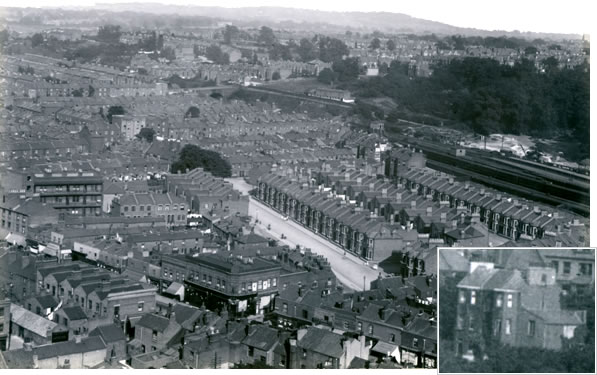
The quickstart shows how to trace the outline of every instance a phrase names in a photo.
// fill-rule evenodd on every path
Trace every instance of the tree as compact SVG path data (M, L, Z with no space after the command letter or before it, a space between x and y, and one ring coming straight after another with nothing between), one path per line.
M231 167L228 161L222 158L220 154L214 151L204 150L197 146L193 145L185 145L179 155L179 159L172 164L171 169L172 173L182 172L186 172L187 169L190 170L200 167L218 177L231 177Z
M36 33L32 36L31 41L31 46L34 47L35 47L44 43L44 38L42 34L40 33Z
M269 52L269 56L271 60L291 60L292 56L289 48L286 46L279 43L274 43L270 49Z
M340 40L335 38L325 37L321 37L319 40L319 45L320 59L325 62L332 62L340 60L345 56L349 54L348 47Z
M195 106L190 106L192 107L189 107L185 114L184 118L198 118L200 114L200 112L199 108Z
M166 47L161 51L160 56L170 61L174 61L176 59L176 55L174 49L171 47Z
M9 33L7 29L2 29L0 32L0 46L2 46L8 42L9 38Z
M299 45L297 49L297 53L298 53L302 61L307 62L313 60L317 57L317 51L316 47L312 42L305 38L302 38L299 43Z
M272 29L268 27L264 26L262 26L260 30L258 38L258 42L267 46L269 46L275 43L276 42L276 38L274 33Z
M381 47L381 43L379 38L375 38L371 41L370 45L370 49L379 49Z
M324 68L319 74L317 78L319 82L321 82L325 84L329 84L333 83L336 79L336 75L332 70L328 68Z
M336 75L338 81L343 82L347 82L355 79L358 77L360 68L358 58L354 57L336 61L332 64L332 68Z
M107 117L107 118L111 124L113 115L124 115L125 113L125 111L123 107L121 106L110 106L108 110Z
M528 46L530 47L526 47L524 51L525 55L536 55L538 51L538 49L537 48L533 46Z
M281 79L281 76L279 72L277 71L272 74L272 80L277 80Z
M210 96L211 97L215 99L222 99L223 97L223 95L219 92L215 92L215 91L211 93Z
M238 36L239 32L239 28L233 25L226 25L223 31L224 41L225 44L231 44L233 39L234 39Z
M213 44L206 48L206 57L210 60L217 64L226 65L224 64L229 64L229 56L228 54L223 52L220 47L214 44Z
M386 42L386 48L390 51L394 51L396 47L396 44L394 40L390 39Z
M105 25L98 28L97 39L100 41L108 43L118 43L120 38L121 34L120 26L116 25Z
M150 143L153 142L155 134L155 130L151 128L149 128L145 127L147 128L142 128L140 132L136 135L137 138L146 140L146 141Z

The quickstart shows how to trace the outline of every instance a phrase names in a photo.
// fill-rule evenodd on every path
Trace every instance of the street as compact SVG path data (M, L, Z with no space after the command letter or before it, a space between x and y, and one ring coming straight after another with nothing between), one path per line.
M293 248L298 244L310 249L315 253L322 255L328 259L339 282L349 288L357 291L368 290L370 282L378 277L382 271L372 269L370 265L365 265L363 260L350 254L345 254L344 250L290 219L285 221L279 213L251 197L249 207L249 215L260 222L255 227L255 233L265 237L270 237ZM279 238L283 233L287 239ZM267 229L268 224L271 225L271 230Z

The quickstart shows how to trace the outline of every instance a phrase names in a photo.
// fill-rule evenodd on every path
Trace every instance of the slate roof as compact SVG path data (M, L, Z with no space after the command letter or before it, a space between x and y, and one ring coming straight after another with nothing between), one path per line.
M105 343L111 343L121 341L126 341L125 336L123 331L121 327L120 327L115 324L109 324L111 325L99 326L97 327L89 333L89 336L101 336Z
M566 310L537 310L525 309L530 313L538 317L543 320L545 324L554 325L582 325L583 323L579 316L572 311Z
M42 337L47 337L48 331L50 332L56 328L57 324L34 313L20 306L11 303L10 314L11 312L11 322L20 326Z
M54 297L50 295L45 295L43 296L39 296L35 297L35 298L42 308L55 308L58 304L58 300Z
M242 344L259 349L265 351L269 351L275 346L278 341L278 331L272 328L268 327L264 325L251 326L250 330L249 335L242 340Z
M1 353L4 357L7 367L13 369L33 369L34 365L33 358L33 351L26 351L23 349L16 350L12 350Z
M69 320L73 321L87 319L88 317L80 306L74 306L70 307L65 307L61 310L65 313Z
M305 334L297 343L298 347L334 358L340 358L343 353L342 340L344 336L325 330L313 327L309 327Z
M155 314L148 313L142 316L140 320L135 325L139 326L152 329L160 332L164 332L167 328L169 324L169 319Z
M452 249L444 249L439 252L439 270L451 271L456 272L468 272L470 268L470 262L463 256L459 254L456 250Z
M37 355L40 360L56 357L69 355L77 353L86 353L107 348L103 340L100 336L95 336L82 339L81 338L80 344L73 340L41 346L33 348L33 352Z
M478 289L482 289L484 284L492 278L499 270L493 269L490 270L484 267L477 267L474 272L467 275L458 283L457 287L465 287Z

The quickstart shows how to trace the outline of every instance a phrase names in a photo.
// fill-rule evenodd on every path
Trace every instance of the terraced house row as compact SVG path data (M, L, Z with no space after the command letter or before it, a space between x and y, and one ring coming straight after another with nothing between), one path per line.
M395 228L391 228L384 220L373 213L366 212L360 207L348 204L346 200L309 188L283 176L267 175L259 179L257 198L279 211L347 250L366 259L381 259L390 255L396 244L401 238Z
M449 202L449 207L461 207L473 214L479 214L481 222L487 226L488 230L515 241L520 239L529 240L541 239L547 236L554 237L562 233L571 234L573 228L584 228L586 220L578 215L551 207L541 206L534 202L528 201L514 197L507 197L504 193L486 188L481 185L466 181L462 182L456 181L454 177L426 168L409 170L397 177L397 183L420 195L428 197L434 201L443 202Z

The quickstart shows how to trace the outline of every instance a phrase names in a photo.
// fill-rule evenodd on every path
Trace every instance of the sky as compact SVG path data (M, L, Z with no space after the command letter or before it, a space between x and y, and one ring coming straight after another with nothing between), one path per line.
M149 2L157 2L166 4L237 7L246 6L277 6L334 11L361 11L370 12L383 11L406 14L411 16L462 27L471 27L485 30L526 31L581 34L590 33L591 25L589 14L593 14L591 0L568 0L564 1L542 0L439 0L408 1L398 0L357 1L353 0L230 0L202 0L198 1L186 0L99 0L8 0L4 6L33 7L67 5L90 6L96 3Z

